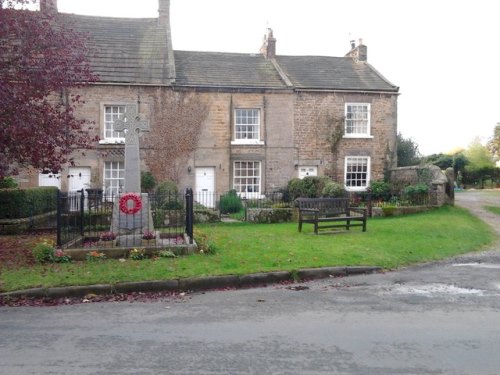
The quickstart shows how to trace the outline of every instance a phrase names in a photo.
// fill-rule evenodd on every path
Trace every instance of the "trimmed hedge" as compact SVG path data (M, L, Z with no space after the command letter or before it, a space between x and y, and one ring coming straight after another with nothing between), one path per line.
M25 218L57 210L57 187L37 187L39 188L25 189L0 189L0 219L14 219Z

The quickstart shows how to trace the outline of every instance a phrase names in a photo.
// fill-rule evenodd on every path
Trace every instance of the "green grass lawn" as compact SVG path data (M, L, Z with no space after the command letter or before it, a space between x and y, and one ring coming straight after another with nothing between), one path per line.
M455 207L444 207L430 212L406 216L385 218L373 218L368 221L368 231L364 233L357 227L348 232L332 234L314 235L312 225L305 225L302 233L297 232L297 223L271 224L229 223L197 226L198 230L206 234L216 250L214 254L199 254L174 258L163 258L132 261L107 260L100 262L76 262L69 264L52 264L13 269L0 269L0 290L7 291L36 287L114 283L129 281L162 280L195 276L252 273L264 271L291 270L310 267L372 265L392 269L412 264L441 259L451 256L480 249L491 242L494 236L488 226L465 210Z

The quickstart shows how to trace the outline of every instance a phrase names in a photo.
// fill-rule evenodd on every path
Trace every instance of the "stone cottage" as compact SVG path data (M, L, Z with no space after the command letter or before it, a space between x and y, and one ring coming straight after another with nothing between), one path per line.
M124 134L116 132L113 123L125 110L126 106L134 105L142 118L150 122L151 131L141 137L142 169L151 171L156 177L173 179L180 189L192 186L196 192L224 192L234 188L242 196L257 197L285 186L291 178L312 175L325 175L353 190L365 190L371 180L382 180L385 169L396 166L397 100L399 88L388 81L367 62L367 47L360 41L343 57L307 56L282 56L277 53L277 41L270 29L266 33L260 53L251 54L187 51L173 50L170 26L169 0L159 0L159 15L153 19L135 19L86 16L61 13L57 16L75 30L88 34L92 69L100 77L100 81L84 88L81 93L85 101L77 115L95 123L100 140L94 149L58 175L42 175L24 180L24 186L55 184L65 191L91 187L103 188L107 193L118 193L123 185L124 169ZM41 0L41 11L57 12L57 0Z

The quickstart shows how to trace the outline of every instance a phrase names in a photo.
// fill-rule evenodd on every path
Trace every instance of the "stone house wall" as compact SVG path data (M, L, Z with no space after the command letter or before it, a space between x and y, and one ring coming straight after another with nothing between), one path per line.
M199 91L192 91L208 108L207 117L202 125L200 139L196 151L187 157L187 164L181 171L179 178L179 188L195 187L196 181L195 171L197 167L212 167L215 171L215 191L224 192L232 188L233 162L239 160L260 161L262 170L261 183L262 192L274 191L285 186L290 179L298 176L297 167L301 165L318 166L318 175L327 175L339 182L344 181L344 162L346 156L369 156L371 160L371 180L383 179L385 168L395 165L396 119L396 95L305 92L295 92L288 90L241 92ZM95 133L103 139L104 105L120 105L133 104L138 105L139 113L151 122L150 126L156 125L152 122L155 98L161 90L173 94L172 89L140 86L94 85L83 88L81 94L85 101L75 114L92 122ZM325 115L330 115L339 120L342 128L346 102L371 103L371 138L343 138L337 143L334 154L328 137L331 133L331 127L325 120ZM96 149L87 151L84 156L76 153L75 166L91 167L92 187L102 187L105 161L123 161L123 144L99 144ZM235 108L259 108L261 112L261 143L254 145L244 145L234 144L234 130L233 117ZM68 188L67 170L62 172L62 191ZM24 186L37 186L37 176L33 175ZM148 170L143 153L141 170ZM143 141L149 136L146 132L142 137Z
M296 164L318 166L318 175L326 175L341 183L344 181L344 164L346 156L369 156L371 161L371 180L383 180L385 168L393 168L396 164L397 107L397 95L368 93L364 94L340 93L298 92L295 101L295 131L294 140L297 150ZM332 143L328 140L332 133L332 126L325 120L325 116L333 116L343 126L343 121L345 114L345 103L371 103L371 138L348 138L344 136L335 146L332 153Z

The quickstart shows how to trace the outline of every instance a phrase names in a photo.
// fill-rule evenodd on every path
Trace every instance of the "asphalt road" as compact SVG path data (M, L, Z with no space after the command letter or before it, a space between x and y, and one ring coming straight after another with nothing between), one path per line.
M500 374L500 241L493 246L483 251L440 262L412 267L395 272L345 278L334 278L298 284L269 286L264 288L197 293L146 303L94 303L66 306L35 308L0 308L0 374L385 374ZM457 194L457 203L479 211L489 198L481 193ZM499 218L492 215L491 226L498 230L495 221ZM500 206L500 202L494 199L487 204Z

